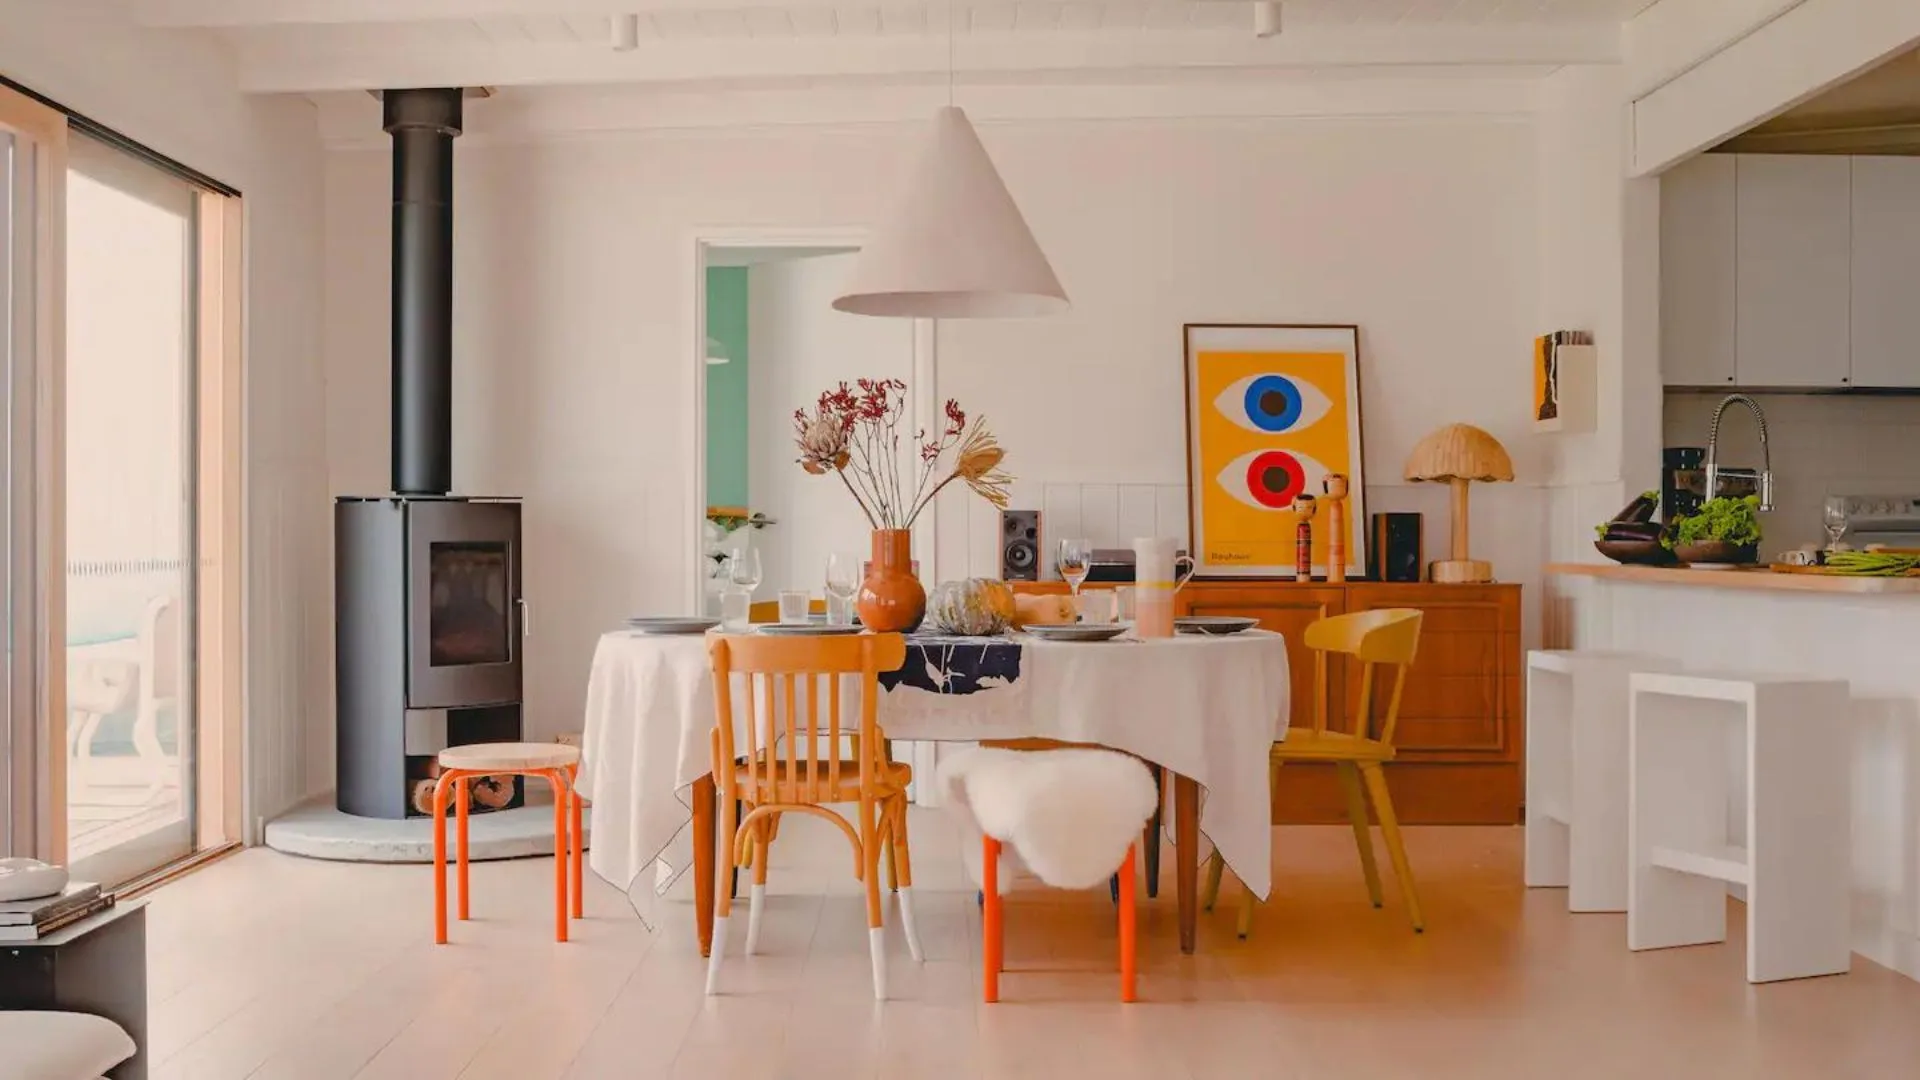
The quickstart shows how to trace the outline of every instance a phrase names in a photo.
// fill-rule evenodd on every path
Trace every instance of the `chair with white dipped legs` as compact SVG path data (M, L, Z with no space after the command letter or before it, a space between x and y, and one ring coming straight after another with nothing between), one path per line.
M902 928L913 960L923 959L914 921L906 791L913 774L909 765L888 760L877 718L879 673L898 669L905 660L905 643L900 634L863 634L825 638L716 635L709 646L717 718L712 737L714 772L721 811L720 836L732 865L752 866L746 953L757 952L771 836L781 814L804 813L833 823L853 848L855 877L865 886L875 998L886 998L886 950L879 868L883 848L892 847ZM729 889L716 889L714 927L705 992L717 993L732 904ZM848 675L858 679L858 724L843 725L843 694ZM856 820L851 822L825 804L854 803ZM853 736L853 760L843 760L843 740ZM742 693L736 722L736 690Z

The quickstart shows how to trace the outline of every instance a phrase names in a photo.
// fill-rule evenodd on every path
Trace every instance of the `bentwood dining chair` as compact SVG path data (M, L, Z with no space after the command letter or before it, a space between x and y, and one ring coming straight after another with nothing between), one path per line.
M716 635L709 646L717 717L712 736L714 772L722 817L720 831L733 865L752 866L746 953L756 953L767 878L768 848L780 815L803 812L839 827L853 849L855 878L864 883L875 998L886 998L886 952L878 867L884 841L896 852L900 921L913 959L923 959L913 914L906 792L912 777L910 766L888 760L877 720L879 673L898 669L905 660L905 642L899 634L862 634L823 638ZM732 903L728 890L717 890L706 993L716 994ZM858 677L858 720L850 730L842 721L845 676ZM744 745L737 739L734 720L736 689L743 691ZM856 820L851 822L825 804L854 803ZM843 758L843 736L855 736L851 761Z
M1408 668L1416 657L1423 612L1413 609L1379 609L1320 619L1307 627L1303 643L1315 652L1316 708L1312 727L1290 727L1286 740L1272 745L1270 782L1277 785L1281 766L1288 762L1329 763L1336 765L1370 898L1376 909L1383 905L1382 888L1371 839L1367 802L1369 795L1415 932L1423 932L1424 923L1402 837L1382 768L1395 757L1394 738ZM1329 730L1327 711L1329 654L1345 654L1362 662L1361 690L1352 731ZM1376 728L1373 717L1377 668L1392 668L1392 684L1385 711ZM1203 907L1212 910L1219 891L1223 864L1217 852L1209 864ZM1254 901L1251 892L1244 894L1238 922L1239 937L1246 938L1250 929Z

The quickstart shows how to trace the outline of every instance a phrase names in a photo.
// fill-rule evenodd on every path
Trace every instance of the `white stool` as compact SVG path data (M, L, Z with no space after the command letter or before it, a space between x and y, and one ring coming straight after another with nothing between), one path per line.
M1849 971L1850 821L1849 688L1843 681L1639 674L1631 677L1630 851L1629 947L1636 951L1726 940L1726 882L1747 887L1747 981L1760 982L1843 973ZM1728 788L1735 749L1746 759L1745 848L1729 842ZM1740 741L1731 745L1726 736L1737 723Z
M1528 653L1527 696L1525 885L1568 888L1568 910L1575 912L1621 912L1628 907L1628 682L1633 672L1672 672L1678 665L1662 658L1586 650L1533 650Z

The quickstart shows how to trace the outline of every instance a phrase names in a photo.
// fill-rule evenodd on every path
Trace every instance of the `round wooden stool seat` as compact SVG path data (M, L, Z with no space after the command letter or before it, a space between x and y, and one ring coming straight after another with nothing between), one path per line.
M437 759L443 768L466 770L500 770L504 771L564 768L577 765L581 757L579 748L555 743L522 743L473 744L451 747L440 752Z

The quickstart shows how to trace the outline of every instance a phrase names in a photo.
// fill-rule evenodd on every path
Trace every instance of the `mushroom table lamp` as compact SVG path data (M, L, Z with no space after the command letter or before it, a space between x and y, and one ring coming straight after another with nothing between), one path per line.
M1415 446L1403 470L1407 481L1444 481L1451 485L1451 558L1430 564L1429 579L1437 583L1481 583L1493 581L1490 562L1469 558L1469 513L1468 490L1469 482L1509 482L1514 479L1511 459L1498 440L1484 430L1467 424L1451 424L1430 433Z

